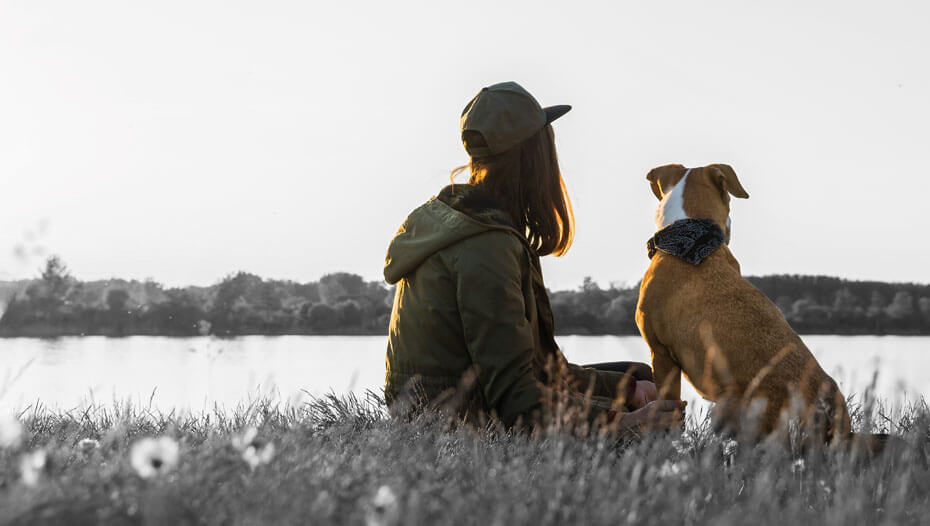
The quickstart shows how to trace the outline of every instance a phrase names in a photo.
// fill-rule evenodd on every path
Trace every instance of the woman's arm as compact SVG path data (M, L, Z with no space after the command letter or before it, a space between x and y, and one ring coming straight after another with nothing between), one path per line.
M458 304L467 349L477 372L477 382L486 402L506 424L512 425L521 417L528 421L536 413L543 418L547 415L543 407L546 390L538 377L533 365L536 342L534 328L527 315L528 310L523 292L523 245L508 232L490 231L459 242L448 254L452 257L448 261L454 277ZM586 397L584 388L576 393L561 393L561 399L593 422L603 415L618 416L609 412L620 385L627 400L632 400L636 383L621 373L602 372L569 364L569 374L575 376L583 386L594 383L593 397Z
M638 407L630 403L635 400L637 381L635 377L621 372L603 371L568 363L567 371L578 389L583 393L590 389L593 395L607 398L613 400L620 398L626 407Z
M520 417L527 418L542 407L543 387L535 376L532 363L535 344L532 325L525 315L527 311L521 287L523 247L509 232L490 231L462 241L457 245L452 263L458 303L467 349L478 373L478 382L487 403L507 425L512 424Z

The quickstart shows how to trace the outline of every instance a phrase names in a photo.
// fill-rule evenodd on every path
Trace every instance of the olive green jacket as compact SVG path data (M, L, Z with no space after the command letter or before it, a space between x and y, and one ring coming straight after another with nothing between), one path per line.
M536 254L488 194L471 185L451 185L412 212L400 228L387 250L384 274L387 283L397 284L387 346L385 398L391 406L399 399L416 399L418 403L451 403L466 420L478 421L480 414L496 414L505 424L539 421L545 401L552 400L555 391L561 401L583 408L590 420L609 409L620 391L623 399L631 399L635 381L621 373L599 371L568 364L555 342L552 314ZM552 372L562 367L558 381Z

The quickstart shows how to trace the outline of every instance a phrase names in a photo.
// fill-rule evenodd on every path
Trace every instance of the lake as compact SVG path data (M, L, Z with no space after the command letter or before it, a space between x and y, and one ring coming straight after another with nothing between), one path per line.
M249 336L223 340L211 337L179 338L141 336L120 338L92 337L69 337L53 339L10 338L0 340L0 410L23 408L38 401L47 406L68 409L93 401L101 404L127 400L159 409L211 410L215 404L228 408L259 395L269 395L292 401L333 391L337 394L379 389L383 385L386 336ZM891 404L900 404L930 394L930 337L858 336L807 336L803 338L825 370L837 380L845 394L863 393L878 372L875 392ZM641 338L632 336L563 336L557 339L569 360L579 364L619 360L649 361L649 351ZM692 409L707 408L685 380L682 397L692 401Z

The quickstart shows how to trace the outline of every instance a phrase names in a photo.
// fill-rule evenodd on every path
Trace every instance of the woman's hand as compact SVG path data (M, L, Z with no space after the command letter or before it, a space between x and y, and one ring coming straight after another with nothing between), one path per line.
M651 402L657 400L657 392L655 384L649 381L636 381L635 392L632 400L629 401L629 406L636 410L644 407Z
M620 429L640 434L656 431L666 431L683 427L685 409L687 402L679 400L657 400L648 403L643 407L632 412L620 415L619 425Z

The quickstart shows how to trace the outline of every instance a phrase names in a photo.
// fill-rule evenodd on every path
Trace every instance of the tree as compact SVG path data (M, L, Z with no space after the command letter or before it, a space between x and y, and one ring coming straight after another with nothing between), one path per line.
M586 276L583 278L583 282L580 288L580 290L584 292L593 291L601 291L599 286L590 276Z
M775 302L777 307L786 318L793 312L793 301L791 297L786 295L780 295Z
M49 256L40 274L39 280L27 287L25 294L31 304L31 308L39 317L49 321L55 320L60 321L63 307L74 282L67 268L58 256Z
M617 332L626 326L633 318L633 313L626 307L627 300L623 295L615 297L609 304L605 316L605 320L609 329L613 332Z
M827 308L819 304L811 298L805 297L795 301L787 319L792 325L796 325L795 329L821 328L830 320L830 313Z
M585 277L578 293L577 298L576 308L597 318L602 318L607 310L609 303L612 299L608 293L600 288L598 284L590 277Z
M930 297L919 297L918 304L919 310L925 322L930 323Z
M887 302L886 297L876 290L873 290L870 298L870 302L867 311L867 315L871 318L878 317L884 313Z
M848 287L842 287L835 292L834 297L833 308L838 311L843 311L854 310L858 305L858 300Z
M362 277L359 275L341 272L324 275L320 280L318 290L321 301L328 305L334 305L339 302L348 299L356 299L363 295L365 287L365 283Z
M312 306L308 311L307 322L311 329L315 331L325 332L333 330L337 328L339 324L340 313L337 312L336 309L328 305L320 303Z
M217 287L209 319L218 334L231 334L242 328L242 321L238 315L243 310L247 310L247 304L244 298L250 290L257 283L260 287L262 280L257 276L243 272L239 272L224 279Z
M72 278L66 266L58 256L52 255L46 261L45 266L40 275L40 280L45 286L50 295L56 297L63 299L69 290Z
M362 310L360 307L358 302L353 300L348 300L341 302L335 306L340 324L343 328L350 329L360 329L362 325Z
M914 303L912 295L906 291L897 291L892 301L885 309L885 311L890 318L897 320L902 320L911 317L914 313Z
M129 293L123 289L111 289L107 292L106 299L106 303L111 313L125 312L129 297Z

